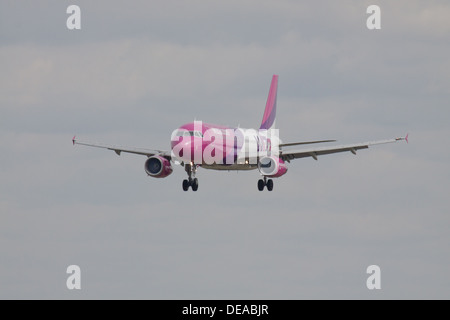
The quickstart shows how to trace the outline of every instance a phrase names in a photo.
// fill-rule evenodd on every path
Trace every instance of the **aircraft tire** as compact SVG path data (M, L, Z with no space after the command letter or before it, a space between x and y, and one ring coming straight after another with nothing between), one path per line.
M263 191L265 185L264 180L260 179L259 181L258 179L258 185L257 183L258 189L259 191Z
M194 178L192 182L192 186L191 184L192 189L194 192L198 190L198 179L196 178Z
M267 182L267 189L268 191L272 191L273 189L274 184L272 179L269 179Z
M189 189L189 181L185 179L184 178L182 185L183 190L186 191Z

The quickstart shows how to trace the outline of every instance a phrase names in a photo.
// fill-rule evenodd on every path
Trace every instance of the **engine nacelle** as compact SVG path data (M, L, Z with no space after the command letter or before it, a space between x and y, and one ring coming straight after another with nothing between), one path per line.
M274 177L272 178L280 177L286 173L287 171L287 167L284 161L281 159L277 157L271 156L267 156L260 159L258 164L258 168L261 174L268 177Z
M166 177L172 173L173 171L170 161L163 157L159 156L152 156L146 160L145 165L144 165L146 173L150 176L157 178L162 178Z

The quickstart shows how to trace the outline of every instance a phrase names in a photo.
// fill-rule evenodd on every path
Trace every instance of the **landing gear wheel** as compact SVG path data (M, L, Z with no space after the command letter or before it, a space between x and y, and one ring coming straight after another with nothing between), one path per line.
M191 184L192 189L193 191L197 191L198 189L198 179L196 178L194 178Z
M266 187L267 185L267 190L270 191L274 190L273 189L273 184L274 186L273 181L274 180L270 179L267 181Z
M185 179L184 181L183 179L182 187L184 191L187 191L189 189L189 185L190 185L189 181Z
M257 186L258 184L258 189L259 191L263 191L265 184L264 180L260 179L259 181L258 179L258 183Z

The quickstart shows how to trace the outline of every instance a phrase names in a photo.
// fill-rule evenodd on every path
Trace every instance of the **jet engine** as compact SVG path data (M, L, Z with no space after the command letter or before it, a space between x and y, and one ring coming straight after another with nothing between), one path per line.
M173 170L169 160L163 157L159 156L152 156L147 159L144 166L145 168L146 173L150 176L156 178L162 178L166 177L171 174Z
M271 156L268 156L261 158L258 163L258 169L262 175L269 177L280 177L286 173L287 171L287 167L284 161L281 159L277 157Z

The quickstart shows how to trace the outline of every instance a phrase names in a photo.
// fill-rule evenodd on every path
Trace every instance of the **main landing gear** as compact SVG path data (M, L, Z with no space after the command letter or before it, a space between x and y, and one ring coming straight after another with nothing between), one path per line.
M198 180L199 179L195 178L196 170L197 168L195 164L191 163L189 164L185 164L185 170L188 174L188 179L183 180L182 185L183 190L186 191L191 187L193 191L197 191L198 189Z
M262 179L258 180L258 189L259 191L263 191L265 186L267 186L267 190L270 191L274 190L273 189L273 180L271 179L266 179L268 178L264 176L264 179Z

